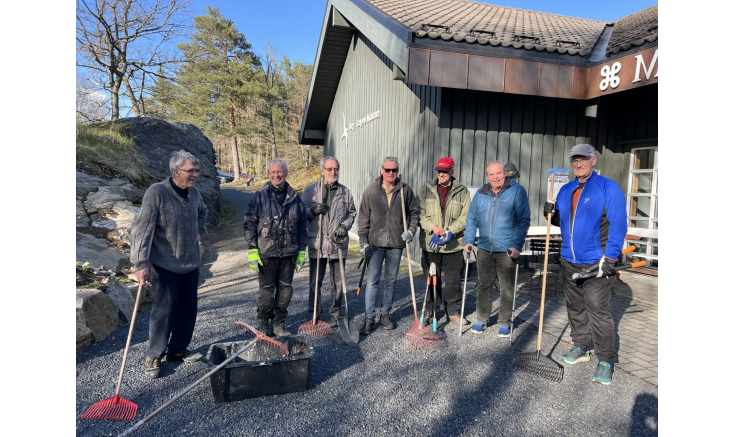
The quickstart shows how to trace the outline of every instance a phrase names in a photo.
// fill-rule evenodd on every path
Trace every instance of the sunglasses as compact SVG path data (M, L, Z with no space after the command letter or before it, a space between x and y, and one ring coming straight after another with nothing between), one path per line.
M398 168L393 168L387 169L384 167L382 167L385 172L390 173L398 173Z

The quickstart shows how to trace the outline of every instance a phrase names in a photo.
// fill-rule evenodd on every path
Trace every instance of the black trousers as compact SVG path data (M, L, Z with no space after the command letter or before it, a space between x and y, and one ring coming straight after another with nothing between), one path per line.
M614 321L611 314L611 306L612 286L615 276L576 280L572 279L573 274L593 266L595 264L573 264L562 258L561 261L564 289L572 338L574 346L584 348L591 346L593 338L595 353L601 362L617 363L617 352L614 346L615 337L614 326Z
M185 274L177 274L152 264L149 270L153 287L152 300L152 308L149 323L149 343L146 353L146 357L161 358L166 352L167 347L169 353L180 352L187 348L192 338L197 312L197 292L199 277L199 268Z
M477 298L477 320L483 323L487 323L492 311L492 294L494 279L498 277L500 284L500 303L497 324L510 326L510 319L512 311L513 288L515 277L515 266L517 262L504 252L490 252L477 247L477 265L478 275Z
M273 325L285 323L286 318L288 313L287 309L292 297L293 292L292 283L295 267L296 256L289 256L280 258L262 258L263 266L259 266L258 274L259 278L260 290L258 299L257 312L258 318L262 320L273 319Z
M314 295L315 288L319 290L317 294L317 305L316 314L317 318L322 314L321 297L321 290L326 271L327 263L329 266L329 278L332 286L331 297L331 305L329 309L329 313L332 317L336 317L340 316L342 298L343 294L342 285L341 273L338 259L331 259L323 258L319 259L319 282L317 288L315 282L316 278L317 262L317 258L310 258L309 266L310 280L309 297L310 319L313 315ZM343 268L346 260L343 257Z
M425 279L429 276L429 267L432 262L436 264L437 284L436 290L437 308L439 307L442 301L442 270L444 271L445 291L445 312L448 316L452 316L460 314L462 297L461 282L462 275L464 271L464 259L462 251L443 254L422 250L421 263ZM427 295L425 313L427 317L432 315L434 306L433 285L430 285Z

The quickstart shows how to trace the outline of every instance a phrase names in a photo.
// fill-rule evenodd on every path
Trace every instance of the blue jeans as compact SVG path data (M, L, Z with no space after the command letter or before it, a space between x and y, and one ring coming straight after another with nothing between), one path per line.
M367 283L365 295L366 318L374 319L376 314L375 307L375 303L378 291L378 287L384 260L385 262L385 285L383 295L383 305L381 308L381 314L389 314L392 307L398 271L403 250L402 248L370 247L370 254L369 265L367 269Z

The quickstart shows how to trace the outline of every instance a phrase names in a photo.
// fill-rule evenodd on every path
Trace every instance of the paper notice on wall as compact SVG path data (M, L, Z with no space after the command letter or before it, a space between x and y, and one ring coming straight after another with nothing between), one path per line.
M548 176L547 195L547 200L552 188L551 182L552 174L555 175L554 190L553 195L553 199L556 200L560 189L565 184L569 181L569 169L550 168Z

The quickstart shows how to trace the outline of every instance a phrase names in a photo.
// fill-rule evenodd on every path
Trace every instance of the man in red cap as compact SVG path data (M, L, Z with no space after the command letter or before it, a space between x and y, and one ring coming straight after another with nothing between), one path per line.
M445 271L445 312L450 322L460 325L460 308L462 295L460 286L463 261L464 233L467 215L470 205L470 195L468 189L453 176L455 172L454 161L449 157L442 157L436 165L437 177L427 183L418 193L420 236L419 240L422 251L421 262L425 277L428 277L430 263L436 264L437 285L437 307L441 300L441 270ZM427 294L426 309L428 315L425 319L425 323L430 323L437 315L433 313L434 303L433 289ZM463 324L469 326L469 322L465 320Z

